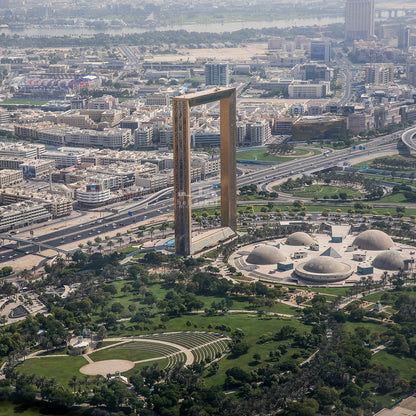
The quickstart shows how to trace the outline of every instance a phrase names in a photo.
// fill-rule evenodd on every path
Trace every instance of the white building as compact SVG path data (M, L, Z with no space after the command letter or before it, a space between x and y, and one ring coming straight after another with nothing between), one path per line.
M292 84L288 86L288 90L289 98L322 98L326 96L331 93L330 86L330 82L322 82L315 84L310 83L306 82L299 82L297 81L292 83Z
M109 201L111 197L110 193L110 189L103 189L102 184L88 184L85 189L76 189L76 199L81 205L95 207L93 206L98 206L105 205Z

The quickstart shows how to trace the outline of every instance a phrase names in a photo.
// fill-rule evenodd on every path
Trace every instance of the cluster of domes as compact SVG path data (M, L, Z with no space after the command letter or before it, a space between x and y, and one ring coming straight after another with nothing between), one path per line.
M401 253L395 250L389 250L381 253L376 256L372 263L373 266L377 268L382 270L395 271L402 269L404 269L404 258Z
M368 230L359 234L355 239L353 244L359 248L365 250L377 250L375 251L383 250L387 250L395 245L390 237L385 233L381 231L377 230Z
M330 282L343 280L351 275L353 271L351 267L347 264L339 261L331 257L324 257L321 256L312 258L307 261L300 264L296 267L295 271L297 275L308 280L319 281L325 281Z
M270 245L263 244L258 246L254 249L252 251L247 258L247 262L252 264L263 265L276 264L286 260L286 257L277 247Z
M312 237L308 234L304 232L295 232L290 235L286 240L286 244L288 245L297 246L308 246L315 243L315 242Z
M325 246L325 250L319 255L314 255L310 259L305 259L294 267L294 273L302 279L322 284L341 281L346 279L354 272L353 266L348 263L342 261L342 255L337 252L331 245ZM308 234L304 232L296 232L287 237L286 242L286 246L293 246L293 249L283 246L283 252L279 247L269 244L261 244L255 247L246 258L246 262L255 265L278 265L278 270L290 270L293 266L293 261L299 258L296 247L306 247L311 246L317 242ZM379 251L372 262L372 266L380 270L395 271L405 268L406 259L400 251L394 249L394 244L391 238L384 232L377 230L367 230L359 234L354 240L353 245L362 250L375 251ZM293 260L289 260L287 264L291 268L286 268L284 262L288 261L285 251L289 257L288 253L294 251ZM303 251L298 253L304 257L306 253Z

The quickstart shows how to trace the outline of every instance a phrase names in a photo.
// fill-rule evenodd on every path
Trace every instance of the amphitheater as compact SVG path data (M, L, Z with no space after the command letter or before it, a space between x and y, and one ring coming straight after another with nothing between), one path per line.
M352 285L370 276L375 281L380 280L385 273L396 273L400 270L413 271L415 251L414 247L401 244L395 244L390 236L379 230L369 230L358 233L351 232L350 226L327 225L327 232L315 234L308 234L304 232L296 232L284 238L269 240L241 247L230 256L229 263L251 280L260 280L268 282L279 282L288 284L317 285Z
M22 365L26 365L33 360L44 360L46 364L51 357L60 360L64 363L66 359L76 359L79 361L71 361L73 367L77 367L82 374L89 375L100 375L105 376L120 373L124 373L135 368L140 368L144 365L151 365L158 362L160 368L171 368L178 364L189 366L196 362L205 364L223 357L229 350L229 335L213 332L191 331L159 333L130 337L110 338L103 340L104 346L85 353L77 357L71 357L66 354L48 354L43 351L38 351L28 356ZM44 366L51 372L48 376L53 377L61 364L55 362L54 367L49 364Z
M133 368L136 364L147 363L151 364L163 360L166 364L161 367L169 368L178 364L189 365L195 362L204 362L211 361L222 356L228 349L228 341L231 339L226 335L210 332L198 332L190 331L188 332L160 333L131 338L110 338L113 344L97 349L90 353L83 355L89 363L80 368L80 372L87 375L103 375L112 374L117 371L124 372ZM151 358L132 360L122 359L127 355L131 357L135 355L139 358L143 353L152 355ZM113 359L103 360L99 360L103 355L104 351L106 356L111 355Z

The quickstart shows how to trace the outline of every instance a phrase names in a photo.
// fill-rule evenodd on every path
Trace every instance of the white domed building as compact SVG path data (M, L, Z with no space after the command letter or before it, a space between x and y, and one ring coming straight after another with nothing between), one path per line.
M384 251L376 256L372 263L375 268L387 271L394 271L403 270L405 267L405 259L403 255L399 252L395 250L387 250L389 251Z
M259 265L269 265L278 263L286 260L286 256L276 247L271 245L263 244L253 249L245 261L248 263Z
M366 250L371 250L376 251L387 250L395 245L390 236L383 232L379 230L367 230L361 233L354 239L353 245L357 246L359 249Z
M331 257L324 257L320 256L312 258L305 262L298 264L295 269L295 273L300 277L309 280L322 283L337 282L348 278L353 272L352 266L337 260Z
M402 244L395 244L389 235L379 230L369 230L356 234L351 233L351 226L333 225L330 232L314 233L313 236L305 232L296 232L286 237L271 239L260 244L254 243L240 248L229 257L229 262L245 275L248 280L260 280L272 283L324 285L330 284L339 285L352 285L360 282L363 277L371 275L373 281L381 280L385 272L394 273L400 270L411 270L415 256L415 248Z
M296 232L289 235L290 236L286 239L286 243L287 245L296 246L309 246L315 243L315 240L308 234L304 232Z

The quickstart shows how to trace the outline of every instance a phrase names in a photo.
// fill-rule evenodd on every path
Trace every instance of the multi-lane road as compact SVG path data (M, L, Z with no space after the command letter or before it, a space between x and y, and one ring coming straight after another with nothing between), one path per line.
M127 203L116 213L78 225L73 225L41 235L35 235L34 242L56 247L64 246L76 248L80 241L89 239L93 240L97 236L103 236L119 229L133 228L140 222L149 223L156 220L160 216L173 213L173 189L168 189L155 196L151 196L145 200ZM301 174L307 174L357 159L362 157L373 158L378 154L385 153L397 147L397 140L401 133L394 134L380 137L366 143L365 148L360 150L351 148L331 151L326 150L323 154L312 156L305 159L298 159L282 164L268 165L263 168L238 176L237 181L238 187L254 183L265 190L267 185L280 179ZM214 184L218 183L220 179L216 178L205 182L201 182L192 184L193 204L204 205L211 201L220 199L220 191L212 188ZM7 261L11 256L20 257L30 253L35 253L39 250L34 244L21 244L18 251L14 245L8 244L0 249L0 261Z

